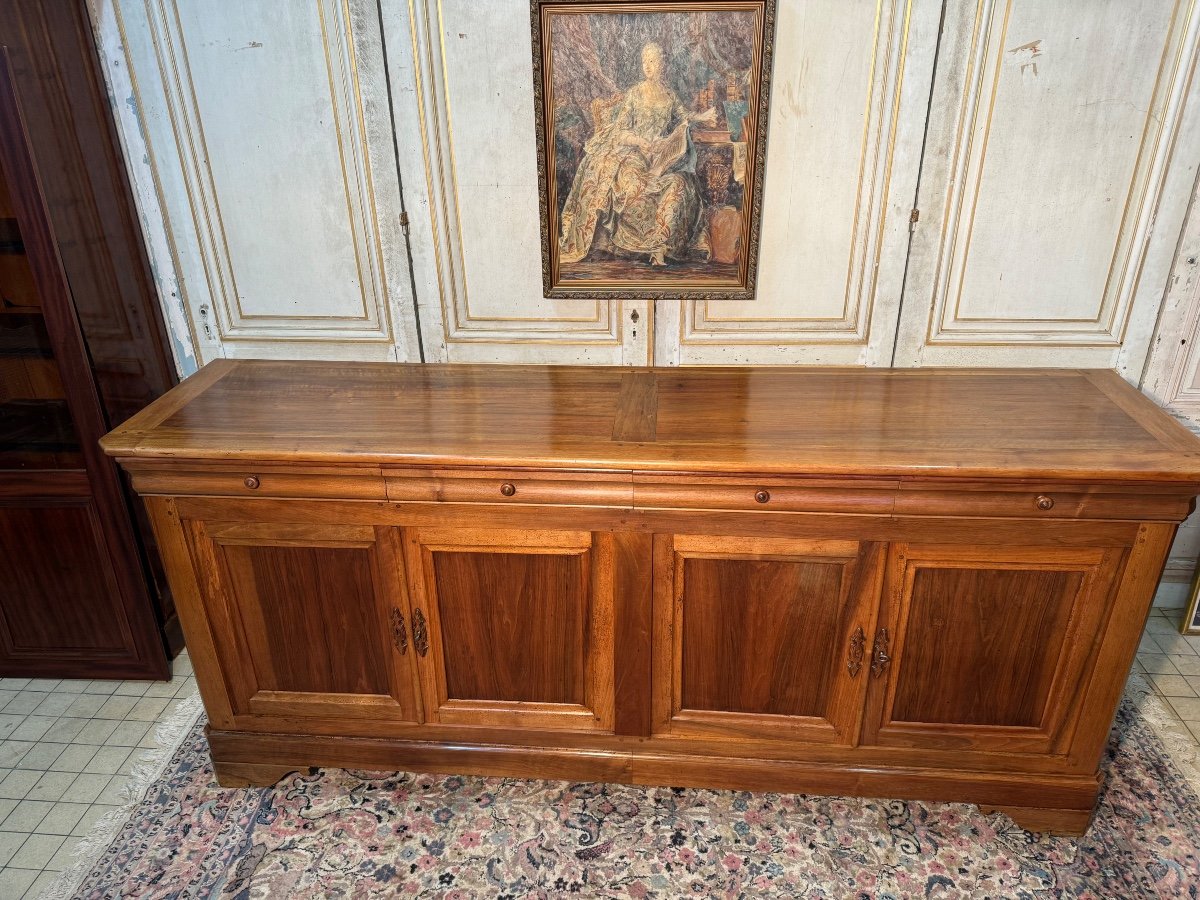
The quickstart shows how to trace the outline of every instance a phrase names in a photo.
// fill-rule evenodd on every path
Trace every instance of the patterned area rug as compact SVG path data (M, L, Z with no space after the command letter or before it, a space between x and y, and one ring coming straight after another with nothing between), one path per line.
M1200 886L1200 800L1133 701L1123 702L1107 753L1108 780L1093 826L1082 840L1027 834L1001 814L983 815L974 806L720 791L331 770L291 778L273 789L225 790L213 786L201 716L189 727L140 802L133 803L106 844L93 841L92 856L56 885L48 896L170 898L383 897L478 898L559 897L985 898L1107 898L1197 897Z

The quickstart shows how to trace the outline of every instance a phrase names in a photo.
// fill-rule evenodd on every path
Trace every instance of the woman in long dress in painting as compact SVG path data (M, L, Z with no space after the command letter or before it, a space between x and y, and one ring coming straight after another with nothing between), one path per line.
M684 259L689 251L701 216L701 202L695 179L695 153L687 134L691 122L712 123L715 119L715 108L691 117L664 80L665 62L661 46L649 42L642 49L642 67L645 79L630 88L605 122L596 121L594 135L588 140L563 211L560 239L560 264L583 261L599 237L620 255L646 258L652 265L665 266L667 259Z

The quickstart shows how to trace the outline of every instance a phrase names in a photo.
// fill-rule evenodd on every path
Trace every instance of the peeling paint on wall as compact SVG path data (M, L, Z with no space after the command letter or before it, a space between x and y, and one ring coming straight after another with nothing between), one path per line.
M155 184L151 161L138 105L111 0L89 0L89 9L107 91L123 150L138 217L177 371L182 378L198 370L198 360L183 298L183 290L177 273Z

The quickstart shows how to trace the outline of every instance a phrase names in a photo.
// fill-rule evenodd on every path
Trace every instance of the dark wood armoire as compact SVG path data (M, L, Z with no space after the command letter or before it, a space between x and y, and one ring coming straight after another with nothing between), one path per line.
M87 13L81 0L5 0L0 5L0 313L0 676L162 678L168 675L168 657L181 646L176 616L139 503L133 503L119 471L100 451L96 439L173 385L175 377Z

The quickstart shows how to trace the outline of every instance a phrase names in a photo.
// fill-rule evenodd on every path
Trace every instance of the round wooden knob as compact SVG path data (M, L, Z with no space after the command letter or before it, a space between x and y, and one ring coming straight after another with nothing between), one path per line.
M260 487L260 479L256 476L250 475L245 477L244 482L245 487L252 490Z
M500 492L503 496L508 497L514 496L516 492L516 488L514 484L510 483L503 483L500 488Z
M770 501L770 493L765 490L758 490L754 496L756 501L762 505Z
M1038 509L1044 511L1052 509L1055 503L1054 499L1052 497L1045 495L1040 495L1036 497L1035 504Z

